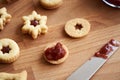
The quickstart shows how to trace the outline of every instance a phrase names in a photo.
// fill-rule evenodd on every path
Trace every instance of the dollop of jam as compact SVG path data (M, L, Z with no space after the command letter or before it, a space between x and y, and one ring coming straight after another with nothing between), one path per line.
M76 24L75 27L75 29L81 30L83 27L81 24Z
M120 0L107 0L107 2L108 2L115 5L120 6Z
M10 49L11 50L9 46L2 46L4 47L0 50L4 53L2 54L9 53Z
M45 50L45 55L48 60L56 60L60 59L64 57L66 53L65 49L63 48L61 43L59 41L54 47L48 48Z
M35 26L34 27L38 25L39 25L39 20L33 19L35 20L31 20L31 25Z
M113 50L112 46L108 43L106 44L101 48L99 52L102 54L108 55L106 54L109 54L112 50L113 52Z
M114 50L113 46L114 47L116 47L120 46L120 42L117 41L113 39L111 39L108 43L103 46L98 52L96 52L94 56L104 58L105 59L109 57L107 56L110 52Z

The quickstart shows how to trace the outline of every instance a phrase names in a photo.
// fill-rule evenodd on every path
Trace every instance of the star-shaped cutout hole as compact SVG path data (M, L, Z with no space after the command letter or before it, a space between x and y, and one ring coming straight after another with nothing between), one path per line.
M7 9L4 7L0 9L0 30L3 30L5 24L9 22L12 16L11 15L7 13Z
M33 11L32 14L31 14L27 16L23 16L24 26L23 24L22 31L23 33L27 33L33 36L31 37L34 39L36 39L37 38L39 34L43 34L47 33L48 29L47 25L46 24L47 20L47 16L41 16L39 13L38 15L36 11Z

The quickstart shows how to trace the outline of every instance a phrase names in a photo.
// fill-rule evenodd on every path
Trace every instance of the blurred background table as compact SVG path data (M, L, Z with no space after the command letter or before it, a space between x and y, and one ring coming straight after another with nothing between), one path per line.
M46 10L42 8L41 7L38 2L36 5L36 1L28 0L20 0L10 4L0 4L0 8L4 6L8 9L8 11L12 16L11 22L7 24L3 31L0 32L0 38L10 38L15 40L18 44L21 50L21 55L17 61L11 64L6 65L4 64L0 64L0 71L5 71L8 69L12 68L16 70L21 69L23 69L30 66L36 79L37 80L64 80L73 72L93 56L95 52L99 50L106 42L113 38L119 40L120 40L120 9L110 7L103 3L102 0L64 0L64 1L63 5L59 8L54 10ZM48 17L47 26L48 24L49 29L48 33L45 35L41 35L35 40L32 39L31 36L22 34L21 29L23 22L21 18L22 16L30 14L33 10L35 10L42 15L47 15ZM43 60L42 54L44 49L47 45L56 41L60 41L62 42L68 47L70 54L68 58L63 64L57 65L52 65ZM92 80L120 80L120 50L118 50L105 64L91 79ZM82 38L78 39L73 39L66 35L64 31L64 26L66 22L67 21L74 18L78 18L76 17L82 18L86 18L91 24L91 29L90 33L86 36ZM6 70L3 68L7 67Z

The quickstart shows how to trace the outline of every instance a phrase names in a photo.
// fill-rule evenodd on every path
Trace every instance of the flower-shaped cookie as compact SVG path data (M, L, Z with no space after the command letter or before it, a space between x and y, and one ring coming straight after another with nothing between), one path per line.
M5 24L9 22L12 16L11 15L7 13L7 9L4 7L0 9L0 30L3 30Z
M31 15L25 16L23 16L24 24L23 28L22 26L22 31L23 33L27 33L31 35L32 35L33 39L36 39L39 34L45 34L48 30L48 28L46 24L47 20L47 16L41 16L39 13L38 15L36 11L33 11Z

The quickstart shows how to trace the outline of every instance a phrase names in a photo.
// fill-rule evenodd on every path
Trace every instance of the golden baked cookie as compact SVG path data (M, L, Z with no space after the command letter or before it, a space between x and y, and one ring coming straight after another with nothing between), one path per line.
M0 30L4 30L3 29L5 25L5 24L9 22L12 16L11 15L7 13L7 9L4 7L0 9Z
M54 9L60 7L63 2L63 0L40 0L40 3L43 8L48 9Z
M59 64L64 62L67 58L69 54L68 49L65 45L59 42L58 43L54 43L50 45L46 48L45 47L44 54L43 55L46 61L52 64Z
M31 15L25 16L23 16L24 26L23 24L22 31L23 33L27 33L33 36L31 37L34 39L36 39L37 38L39 34L43 34L47 33L48 29L47 25L46 24L47 20L47 16L41 16L39 13L38 15L36 11L33 11Z
M13 74L13 73L0 72L0 80L27 80L27 72L25 71L21 71L23 72Z
M4 39L0 39L0 63L11 63L15 61L19 56L19 51L20 53L19 47L15 41L11 39L5 38Z
M90 30L90 24L86 19L80 18L77 18L70 20L66 23L65 28L65 32L71 37L75 38L79 38L84 36L87 35Z

